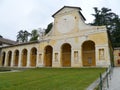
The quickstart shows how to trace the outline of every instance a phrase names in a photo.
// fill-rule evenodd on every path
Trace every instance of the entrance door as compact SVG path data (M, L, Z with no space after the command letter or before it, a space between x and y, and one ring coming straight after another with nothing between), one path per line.
M21 61L22 65L22 66L26 66L27 64L27 49L23 49L22 52L22 63Z
M45 51L44 62L45 66L51 67L52 65L52 56L53 50L51 46L47 46L45 49Z
M71 65L71 46L68 44L64 44L62 47L62 59L61 57L62 61L61 59L62 63L62 66L65 67L70 67Z
M2 58L2 66L4 66L5 62L6 53L4 52L3 51Z
M95 66L95 43L92 41L87 41L83 43L82 48L82 54L83 66Z
M30 55L30 66L36 67L34 66L36 66L37 54L37 50L34 46L31 50Z
M12 51L9 51L8 54L8 66L11 66L11 62L12 56Z
M19 51L17 49L14 53L14 66L18 66L19 53Z

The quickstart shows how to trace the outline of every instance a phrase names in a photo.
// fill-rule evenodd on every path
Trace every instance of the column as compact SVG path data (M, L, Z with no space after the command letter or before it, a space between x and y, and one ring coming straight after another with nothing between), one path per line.
M14 57L15 53L12 52L11 61L11 67L15 66L14 65Z
M27 67L30 67L30 53L31 55L30 50L28 50L27 55Z
M37 49L37 54L36 63L36 67L40 66L39 65L39 53Z
M111 54L109 46L106 46L105 49L105 59L107 66L111 65L111 59L110 52Z
M51 67L55 66L54 65L55 59L55 53L53 48L52 55L52 66Z
M8 65L8 53L6 52L5 58L5 62L4 66L7 67Z
M105 59L106 57L109 62L110 60L110 50L109 46L106 46L105 49ZM106 54L107 54L107 55L106 56ZM107 56L108 56L108 57L107 58Z
M42 67L46 66L44 64L44 52L40 53L42 54L41 58L41 62L40 66Z
M83 60L82 57L83 59L82 55L83 51L82 52L82 47L80 47L79 53L78 58L79 56L80 67L83 67Z
M62 53L60 49L59 54L58 61L61 68L62 66L62 60L61 56L62 58Z
M74 67L74 51L75 50L71 49L71 67Z
M100 62L99 57L99 48L96 44L95 49L95 61L96 59L95 63L96 61L96 66L99 66Z
M0 66L4 66L2 65L3 59L3 53L0 53L1 54L0 57Z
M2 65L2 53L0 51L0 68Z
M22 55L22 51L19 51L19 56L18 67L22 67L21 66L22 58L21 60Z

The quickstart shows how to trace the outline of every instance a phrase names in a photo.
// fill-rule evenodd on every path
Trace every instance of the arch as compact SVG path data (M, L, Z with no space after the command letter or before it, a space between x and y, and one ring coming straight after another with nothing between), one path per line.
M2 66L4 66L5 62L6 53L4 51L2 54Z
M7 66L11 66L12 53L12 51L8 51L7 62Z
M71 65L71 45L67 43L66 43L62 45L61 48L61 63L63 67L70 67Z
M34 47L33 47L30 52L30 66L36 66L37 53L37 49Z
M27 49L23 49L22 52L21 64L22 66L26 66L27 64L27 57L28 53Z
M95 66L96 65L95 58L95 43L93 41L89 40L90 41L85 41L82 45L82 58L83 66Z
M12 65L17 66L18 66L19 56L19 50L15 50L14 55L14 59L13 63L15 64Z
M49 46L46 46L44 50L45 50L44 57L44 65L47 67L51 67L52 65L52 58L53 50L52 46L48 45Z

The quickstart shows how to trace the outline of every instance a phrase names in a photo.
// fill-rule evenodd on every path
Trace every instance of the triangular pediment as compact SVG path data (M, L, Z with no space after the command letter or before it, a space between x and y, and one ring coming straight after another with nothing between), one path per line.
M79 7L75 7L69 6L65 6L59 10L54 14L53 13L52 17L56 17L62 15L73 12L74 11L78 11L80 13L84 20L85 20L84 16L82 15L80 11L82 9Z

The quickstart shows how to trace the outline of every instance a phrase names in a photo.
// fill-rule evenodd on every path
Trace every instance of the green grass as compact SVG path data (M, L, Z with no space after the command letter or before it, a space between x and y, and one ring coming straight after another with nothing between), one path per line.
M12 72L0 73L0 90L83 90L89 86L92 82L98 78L100 73L105 71L105 68L35 68L37 69L32 69L26 70L19 72Z

